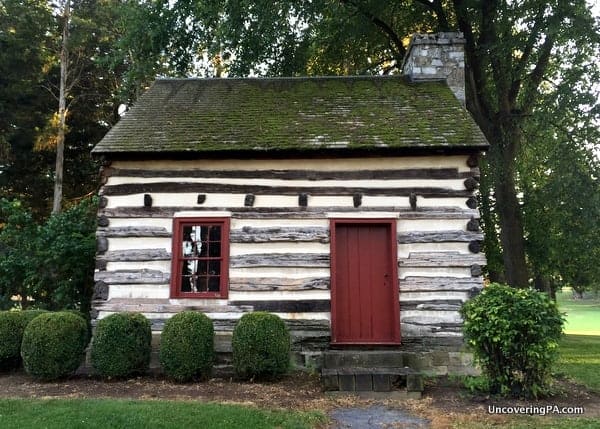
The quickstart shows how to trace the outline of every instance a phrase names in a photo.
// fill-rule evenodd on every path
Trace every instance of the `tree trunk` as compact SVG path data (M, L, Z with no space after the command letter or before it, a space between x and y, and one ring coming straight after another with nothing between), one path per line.
M518 199L515 181L515 166L516 150L520 138L517 125L511 121L506 121L496 131L490 142L490 154L493 158L496 169L494 176L495 180L494 187L500 230L500 240L503 250L503 258L507 283L514 287L527 287L529 278L525 254L525 243L520 203Z
M550 279L546 277L541 274L536 274L534 278L534 285L536 290L547 293L550 298L556 301L556 291Z
M57 139L56 158L54 189L53 205L52 214L60 213L62 205L63 183L64 159L64 149L66 118L67 77L68 59L68 44L69 32L70 10L70 0L65 0L63 12L63 30L60 57L60 77L59 100L59 108L58 112L59 118L59 123Z

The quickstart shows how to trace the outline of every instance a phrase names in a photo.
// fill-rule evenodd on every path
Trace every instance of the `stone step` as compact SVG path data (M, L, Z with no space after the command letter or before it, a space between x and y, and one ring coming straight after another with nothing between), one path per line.
M331 370L323 369L321 379L324 389L330 391L359 392L389 392L394 390L403 389L409 392L423 392L423 379L422 375L409 371L405 368L346 368L342 370Z
M365 367L346 367L342 368L323 368L321 372L322 375L339 375L356 374L360 375L369 374L375 375L380 374L399 375L418 374L418 372L413 369L409 367L373 367L369 368Z
M407 353L399 350L330 350L323 353L323 368L340 368L351 367L355 368L362 367L376 367L381 368L383 367L398 368L411 365L404 360L411 360Z

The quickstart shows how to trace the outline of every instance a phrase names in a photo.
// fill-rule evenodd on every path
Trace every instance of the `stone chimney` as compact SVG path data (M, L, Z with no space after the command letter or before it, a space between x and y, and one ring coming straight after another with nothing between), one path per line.
M412 36L402 67L402 73L408 76L413 81L445 80L450 88L463 105L465 104L465 77L464 48L465 40L462 33L456 32L443 32L431 34L416 34Z

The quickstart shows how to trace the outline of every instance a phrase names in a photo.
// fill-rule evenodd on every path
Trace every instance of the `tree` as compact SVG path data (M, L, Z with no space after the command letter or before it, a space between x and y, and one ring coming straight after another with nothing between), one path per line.
M44 126L47 113L47 107L52 101L52 96L41 89L51 60L48 47L52 44L53 20L51 11L45 0L0 0L0 173L0 196L25 199L37 214L45 211L51 185L49 165L51 158L44 153L33 153L32 150L38 130Z
M0 0L0 116L0 141L6 142L0 164L0 196L19 199L28 207L32 208L34 217L39 220L48 216L51 206L53 182L55 178L57 141L59 118L57 111L60 89L60 64L61 16L43 0L38 3L30 0L24 3L13 0ZM90 150L118 119L117 109L121 102L119 91L121 84L118 67L113 68L105 59L120 36L112 24L116 19L119 1L70 0L69 55L65 103L69 127L65 127L63 191L64 197L55 200L71 201L94 191L97 185L98 162L91 159Z
M60 54L60 78L58 104L58 123L56 153L56 162L54 184L54 192L52 213L55 214L61 211L63 191L64 153L64 146L66 126L66 120L67 110L66 101L68 94L67 82L69 58L69 38L70 14L70 0L64 0L62 7L62 12L61 16L62 24L62 34Z
M51 216L47 221L38 224L31 214L20 202L0 199L0 291L0 309L10 309L17 304L24 309L31 306L53 310L69 308L76 308L84 312L90 309L93 286L93 271L95 251L96 206L93 200L86 199L62 212ZM18 303L13 302L14 298L20 298Z

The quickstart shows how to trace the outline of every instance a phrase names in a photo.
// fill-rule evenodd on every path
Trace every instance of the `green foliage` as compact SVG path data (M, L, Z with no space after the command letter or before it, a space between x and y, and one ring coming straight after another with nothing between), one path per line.
M150 360L152 335L150 321L140 313L124 312L110 315L98 322L91 345L91 355L92 365L99 375L106 377L126 377L146 373Z
M56 114L59 76L59 49L61 24L52 4L44 0L1 0L0 5L0 75L3 81L0 90L0 197L17 198L30 208L36 219L47 218L52 191L53 173L55 162L54 147L46 142L47 150L38 150L35 144L47 136L48 125ZM108 78L109 72L96 64L95 56L107 50L107 44L111 39L106 30L111 24L109 17L103 17L99 11L111 10L112 2L72 2L73 16L71 27L69 92L67 101L69 108L68 122L70 131L66 136L64 190L67 199L77 198L94 190L96 186L98 166L90 157L90 149L117 119L113 99L115 80ZM89 20L90 9L96 11L93 16L97 23L92 29L83 25L81 18Z
M43 310L26 310L24 311L4 311L0 312L0 371L3 371L17 368L22 364L21 353L21 345L24 331L27 325L36 317L48 311Z
M0 199L0 223L4 223L0 230L0 308L10 308L14 306L13 297L20 297L20 307L27 308L30 304L52 310L58 310L68 308L77 308L84 312L89 312L93 285L93 275L95 251L96 205L95 200L86 199L65 211L51 217L43 224L37 224L30 211L26 210L20 202Z
M20 354L21 341L27 322L20 311L4 311L0 313L0 371L4 371L16 368L20 365L21 361Z
M25 327L21 349L24 367L27 373L37 378L48 380L58 379L74 372L83 361L87 338L87 329L85 320L79 316L68 312L45 313L36 317Z
M84 312L77 310L72 309L62 310L64 311L78 316L82 318L86 323L86 348L92 336L92 327L90 314L86 312ZM29 311L36 311L34 310L26 310L26 312Z
M524 200L524 220L528 234L527 238L528 252L537 274L544 277L556 287L569 286L580 293L587 289L593 289L594 284L600 284L600 266L597 262L600 258L600 229L598 221L600 217L600 162L594 159L594 155L589 151L580 147L567 136L554 130L546 138L548 142L554 140L555 146L551 147L528 148L521 161L523 170L527 170L527 174L523 176ZM538 131L543 125L538 124Z
M273 378L286 373L289 368L290 336L287 326L278 316L265 312L245 313L234 328L232 340L234 370L238 376L245 379L264 378Z
M167 321L161 334L160 361L167 375L180 382L198 379L206 379L210 374L214 361L214 330L212 321L204 314L191 311L185 311L177 314Z
M44 314L49 312L47 310L39 309L29 309L27 310L22 310L21 312L24 318L26 319L27 323L31 322L32 320L41 314Z
M558 359L558 343L562 333L563 318L556 305L546 294L530 289L517 289L504 285L492 283L483 290L481 294L466 303L461 310L464 321L464 333L469 345L473 347L474 355L489 383L491 392L517 396L536 397L546 390L552 364Z

